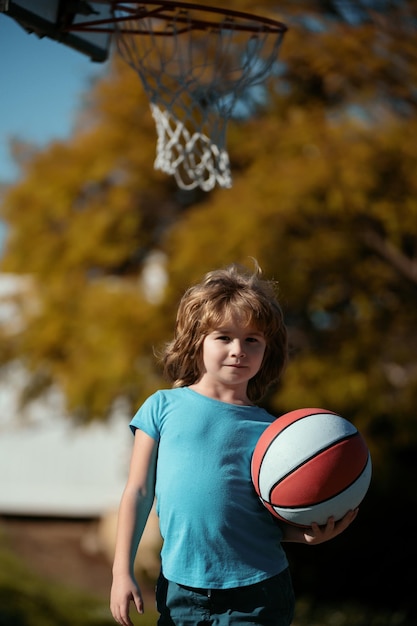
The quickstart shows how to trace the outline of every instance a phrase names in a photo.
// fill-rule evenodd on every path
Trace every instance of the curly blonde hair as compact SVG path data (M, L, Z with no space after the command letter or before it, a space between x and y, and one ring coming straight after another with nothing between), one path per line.
M255 402L262 398L270 384L278 381L286 364L288 352L287 333L281 308L276 297L274 282L262 279L260 266L255 262L255 271L251 273L235 264L207 273L200 283L189 288L184 294L180 302L177 314L174 337L166 346L161 359L166 377L174 387L188 386L197 382L203 373L202 346L205 336L213 330L234 317L243 325L253 325L264 334L266 341L266 348L260 371L249 381L247 392L250 399Z

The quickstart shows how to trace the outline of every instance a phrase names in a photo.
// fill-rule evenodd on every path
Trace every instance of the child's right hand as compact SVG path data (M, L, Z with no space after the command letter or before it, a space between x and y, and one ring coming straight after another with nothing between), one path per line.
M124 626L134 626L129 614L130 608L130 603L133 602L139 615L144 613L144 604L140 589L135 579L129 575L119 575L113 577L113 582L111 590L110 605L111 612L115 621Z

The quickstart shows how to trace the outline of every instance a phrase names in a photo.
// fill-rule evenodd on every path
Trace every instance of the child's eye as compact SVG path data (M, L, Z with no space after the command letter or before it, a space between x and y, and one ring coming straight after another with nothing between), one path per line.
M221 335L216 338L219 340L224 341L228 341L231 339L227 336L225 335Z

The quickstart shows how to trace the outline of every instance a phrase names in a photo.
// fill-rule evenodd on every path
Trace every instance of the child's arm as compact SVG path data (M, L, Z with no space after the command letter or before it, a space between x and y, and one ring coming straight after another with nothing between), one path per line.
M335 537L344 531L353 521L357 517L358 509L350 511L340 520L335 523L334 518L330 517L325 526L320 526L314 522L310 528L303 528L283 523L279 523L283 533L282 542L292 542L303 543L313 545L319 544L329 540Z
M136 430L134 444L127 483L122 496L119 510L115 554L113 565L113 582L111 592L110 608L113 616L116 621L126 626L133 626L129 615L130 602L133 601L139 613L143 613L144 608L142 596L134 575L134 561L137 549L153 503L154 497L157 442L141 430Z

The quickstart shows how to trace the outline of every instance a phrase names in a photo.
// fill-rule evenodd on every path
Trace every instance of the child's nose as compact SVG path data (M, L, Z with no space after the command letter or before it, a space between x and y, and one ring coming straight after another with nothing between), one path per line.
M237 357L241 357L245 354L242 343L238 340L235 340L233 343L233 348L232 352L233 356Z

